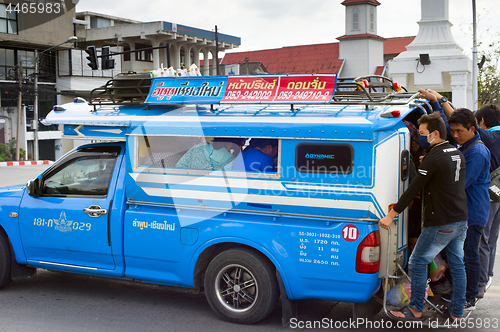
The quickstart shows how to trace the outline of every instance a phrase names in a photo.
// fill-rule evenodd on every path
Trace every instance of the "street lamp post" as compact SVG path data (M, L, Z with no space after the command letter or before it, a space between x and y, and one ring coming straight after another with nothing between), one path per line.
M38 78L39 62L41 54L71 41L74 41L78 39L76 36L72 36L65 41L57 45L51 47L39 53L35 48L34 54L35 58L35 68L34 73L35 71L34 82L34 117L32 126L33 126L34 139L33 148L33 157L35 161L39 159L38 130Z
M476 11L476 1L472 0L473 12L473 46L472 53L473 57L472 62L472 99L473 105L472 109L475 110L478 108L478 67L477 34Z

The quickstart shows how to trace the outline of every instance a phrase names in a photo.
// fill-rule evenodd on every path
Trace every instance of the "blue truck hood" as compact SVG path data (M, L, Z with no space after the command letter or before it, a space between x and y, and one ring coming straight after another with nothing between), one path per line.
M19 212L19 208L22 197L23 197L25 185L15 185L17 186L1 187L0 190L0 223L2 223L4 227L8 227L8 224L4 224L7 220L11 220L9 216L9 212Z
M18 185L8 186L4 187L0 187L0 196L5 196L2 194L7 193L11 193L15 191L21 191L22 193L22 189L27 185L25 184L20 184Z
M18 207L24 192L25 184L19 185L4 187L0 187L0 200L1 202L0 207L0 211L5 210L8 206L10 210L14 207Z

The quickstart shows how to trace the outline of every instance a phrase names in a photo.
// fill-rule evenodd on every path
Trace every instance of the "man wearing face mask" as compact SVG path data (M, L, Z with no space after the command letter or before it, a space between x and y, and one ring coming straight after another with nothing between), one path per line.
M481 266L479 248L484 228L488 222L490 200L488 190L490 182L490 152L480 139L480 135L477 130L476 119L469 109L461 108L451 112L447 112L449 116L447 120L451 135L465 158L467 171L465 181L465 188L467 196L468 214L468 224L467 235L464 248L466 273L467 277L466 300L464 310L474 310L479 289ZM436 92L432 90L422 90L418 91L430 101L434 111L444 115L441 105ZM443 300L447 301L451 300L447 296L443 296ZM443 103L448 105L446 99Z
M391 211L378 222L381 228L386 229L390 226L396 216L407 207L418 192L422 191L424 199L424 226L409 260L409 269L411 277L411 301L409 306L389 313L393 319L408 320L420 320L423 312L427 275L427 266L442 249L447 248L448 258L448 267L453 275L453 296L449 314L452 319L460 319L463 315L465 299L466 276L463 258L464 254L463 248L467 226L467 200L464 187L465 179L465 159L460 151L444 139L447 135L445 123L438 112L430 115L423 115L419 120L420 143L427 152L418 169L417 175Z

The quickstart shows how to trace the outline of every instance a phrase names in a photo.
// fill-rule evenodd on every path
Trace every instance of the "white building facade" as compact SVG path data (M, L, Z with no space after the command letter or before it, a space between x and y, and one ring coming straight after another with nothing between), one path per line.
M412 43L407 46L407 51L400 54L388 63L388 70L392 78L410 90L417 90L421 88L431 88L438 91L452 92L452 100L455 107L464 107L472 109L473 105L472 98L472 61L463 53L463 49L455 42L451 33L452 24L449 20L449 0L421 0L421 19L418 23L419 27L418 35ZM421 55L423 59L429 58L430 64L422 64Z

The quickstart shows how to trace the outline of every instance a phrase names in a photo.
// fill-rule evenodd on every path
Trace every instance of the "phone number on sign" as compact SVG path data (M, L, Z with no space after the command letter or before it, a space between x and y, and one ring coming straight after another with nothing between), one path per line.
M6 9L6 12L10 13L14 12L20 14L20 13L27 14L29 13L34 14L38 13L39 14L59 14L63 8L61 3L45 1L45 2L34 3L34 2L29 3L15 4L11 4L9 3Z
M283 91L278 95L277 100L283 99L284 100L309 100L313 99L318 100L322 100L326 99L330 97L330 93L329 91L325 91L324 93L317 91L299 91L295 92L291 91Z
M273 91L246 91L243 93L240 91L229 91L227 94L226 99L231 100L241 99L241 100L245 99L250 100L255 100L268 99L272 97Z

